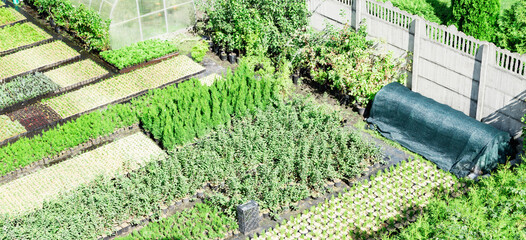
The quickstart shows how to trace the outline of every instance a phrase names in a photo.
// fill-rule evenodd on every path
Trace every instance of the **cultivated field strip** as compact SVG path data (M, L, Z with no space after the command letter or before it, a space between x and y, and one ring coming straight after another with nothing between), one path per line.
M11 121L9 117L4 115L0 115L0 142L11 137L18 135L22 133L26 132L26 129L19 123L15 121Z
M101 175L113 177L117 174L122 174L138 168L151 160L155 160L166 155L155 143L141 132L129 136L80 155L61 163L52 166L0 186L0 214L5 214L14 215L43 207L44 201L56 198L62 193L75 189L81 185L92 181Z
M0 82L6 78L17 75L43 67L61 62L81 55L61 41L55 41L50 43L38 46L0 57L0 66L3 66L0 70Z
M21 14L14 9L5 7L7 8L0 8L0 27L2 27L4 25L10 24L27 19Z
M32 44L42 41L47 40L53 37L32 23L26 22L27 23L17 24L0 29L0 53L13 49Z
M128 73L88 86L72 92L49 99L43 101L43 103L50 107L64 118L96 108L133 95L145 90L152 89L204 70L202 66L196 63L186 56L179 56L169 60Z
M54 69L45 73L43 73L62 88L67 88L86 81L100 77L108 73L108 71L90 59L79 61L71 64Z
M383 234L395 231L407 224L416 220L417 216L436 192L450 191L456 183L455 177L439 169L431 163L423 160L415 160L406 162L390 171L382 173L375 177L371 181L356 185L347 192L338 197L317 206L282 225L268 231L257 239L377 239Z

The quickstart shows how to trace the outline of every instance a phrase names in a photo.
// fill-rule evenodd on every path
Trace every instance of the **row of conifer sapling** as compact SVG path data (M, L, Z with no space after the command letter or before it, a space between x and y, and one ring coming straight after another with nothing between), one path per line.
M383 235L392 234L415 220L435 194L448 194L459 191L461 185L454 176L439 169L433 164L424 160L411 160L403 162L396 167L392 167L361 183L356 184L336 197L312 207L296 217L292 217L287 221L276 227L260 234L256 239L319 239L323 238L334 239L374 239Z

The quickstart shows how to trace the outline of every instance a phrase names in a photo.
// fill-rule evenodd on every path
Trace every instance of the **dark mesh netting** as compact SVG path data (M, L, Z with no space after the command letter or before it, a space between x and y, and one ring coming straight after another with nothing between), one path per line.
M438 165L442 169L448 171L459 177L464 177L474 170L486 173L493 169L500 163L504 163L506 156L510 149L509 143L510 135L491 126L480 122L446 105L437 102L412 91L398 83L391 83L380 90L377 94L372 105L370 116L367 121L375 126L380 133L387 138L395 141L412 151L419 154Z

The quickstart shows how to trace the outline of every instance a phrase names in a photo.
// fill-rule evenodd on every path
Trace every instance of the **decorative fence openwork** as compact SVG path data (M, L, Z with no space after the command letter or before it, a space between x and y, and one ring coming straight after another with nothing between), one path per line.
M453 26L442 26L425 20L418 16L410 14L395 7L389 2L379 2L375 0L309 0L308 4L313 14L311 18L311 26L319 30L323 29L326 22L336 25L349 24L356 29L361 24L366 24L369 37L385 40L385 45L387 49L392 51L395 56L412 56L413 64L408 80L408 85L411 89L437 101L448 105L468 115L490 124L502 130L508 131L517 138L523 125L520 120L526 113L526 55L520 55L497 47L491 43L478 40L459 31Z

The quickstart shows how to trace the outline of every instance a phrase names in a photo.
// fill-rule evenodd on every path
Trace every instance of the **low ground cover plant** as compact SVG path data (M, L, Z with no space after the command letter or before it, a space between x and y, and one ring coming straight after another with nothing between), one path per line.
M61 88L45 75L38 72L34 74L31 74L16 78L9 82L0 85L0 109L8 107L14 104L40 96L57 90Z
M221 212L221 209L206 203L198 203L192 208L177 212L173 215L158 222L152 222L139 231L135 231L131 234L125 237L116 238L117 240L166 239L211 239L224 238L226 233L230 231L238 228L236 219Z
M435 238L458 239L523 239L526 235L526 223L525 219L526 213L526 191L526 165L523 164L513 169L508 166L503 166L491 177L481 179L478 183L473 184L466 195L454 199L447 196L439 196L433 199L425 210L425 214L407 228L402 230L399 235L392 237L394 239L430 239Z
M156 162L150 162L145 167L115 179L103 178L98 180L56 200L45 203L42 209L26 215L17 217L0 216L0 226L4 231L0 232L0 238L26 238L93 239L104 233L110 233L113 226L127 220L134 222L138 217L160 212L161 204L170 202L193 193L207 182L217 186L209 199L212 204L226 207L226 213L230 216L234 216L236 206L250 198L257 200L262 208L275 210L306 197L318 191L324 191L323 186L327 179L338 178L353 178L362 172L366 165L379 161L378 150L370 144L363 141L358 135L340 127L340 119L336 114L328 112L313 103L295 99L286 104L281 103L264 111L257 111L242 118L233 119L231 127L220 129L193 145L189 145L176 149L169 158Z
M290 221L266 232L258 239L326 239L345 239L349 238L358 239L378 239L382 236L396 231L403 226L415 221L431 198L437 193L452 192L456 187L457 181L454 176L438 169L433 163L419 159L403 163L379 173L370 180L354 185L349 190L306 211L296 217L291 217Z
M362 26L357 32L348 25L341 30L329 25L323 32L300 36L297 41L305 44L299 49L300 55L293 62L297 65L296 68L300 68L306 69L314 81L333 89L345 95L352 96L357 104L364 106L373 99L376 93L384 86L391 82L396 81L402 83L405 81L404 66L402 60L396 60L389 54L379 54L374 46L374 42L366 39L366 27Z
M199 41L192 47L191 51L191 55L194 60L199 63L202 62L204 57L208 51L209 47L208 43L207 43L203 41Z
M3 25L11 23L25 19L25 17L24 17L13 9L12 8L4 7L5 8L0 8L0 26Z
M26 45L34 43L40 41L51 38L51 36L31 23L26 23L22 24L16 24L13 26L7 26L1 29L0 30L0 51L4 51Z
M118 69L122 69L145 62L177 51L177 47L171 42L162 40L153 39L135 43L131 45L115 50L111 50L105 51L100 53L101 57L108 62L116 66Z
M77 37L81 39L85 43L84 47L91 50L103 51L109 49L109 32L110 20L103 20L101 16L96 12L81 4L79 6L75 7L70 0L28 0L27 2L35 6L40 14L47 16L47 20L53 20L55 24L71 31L75 33Z

